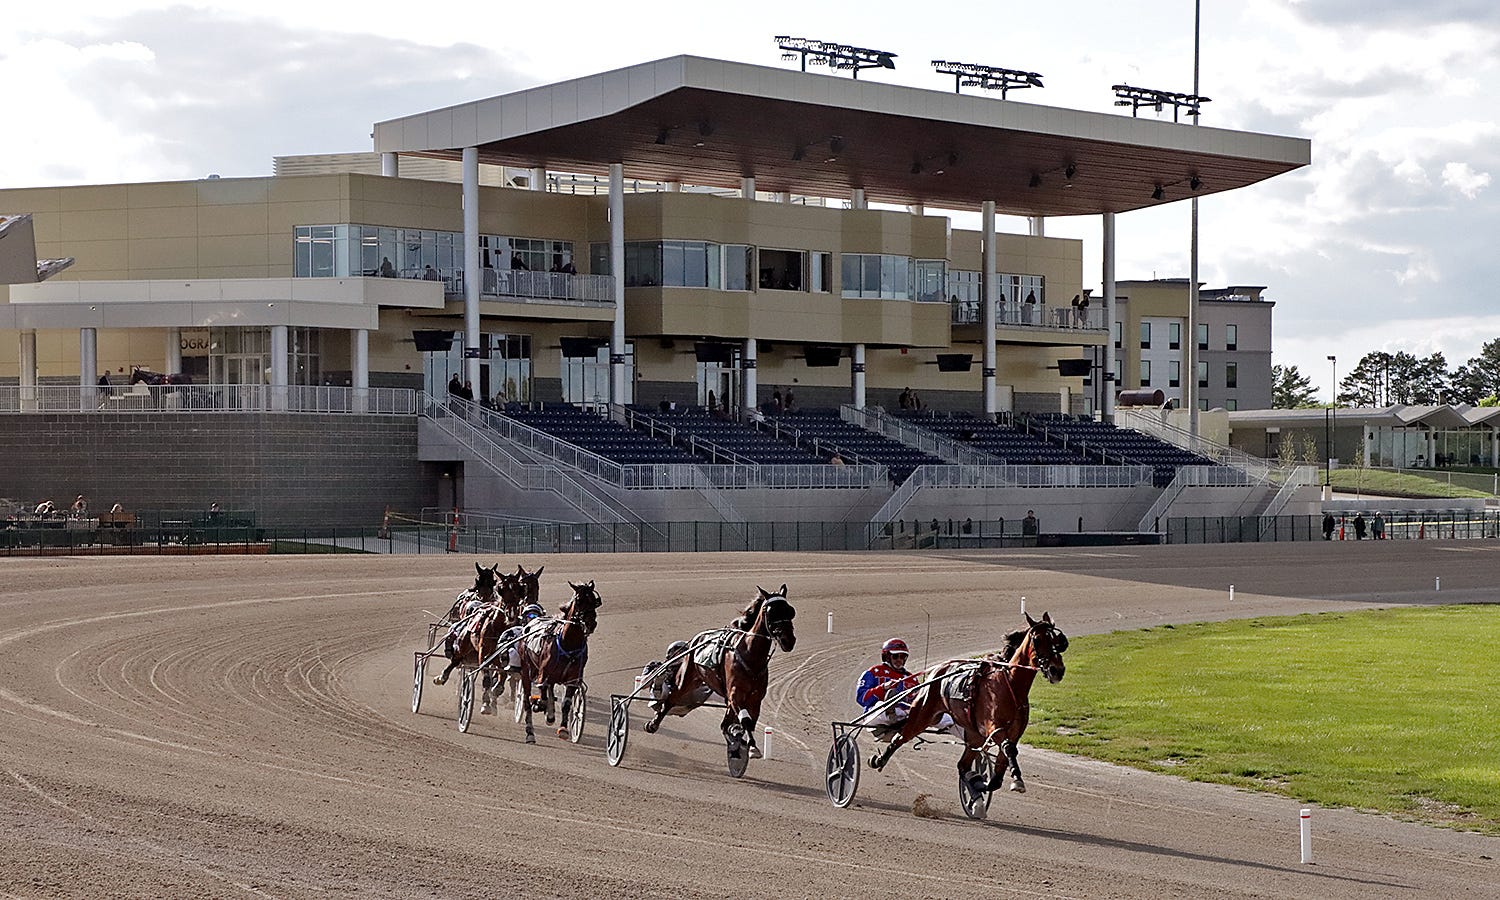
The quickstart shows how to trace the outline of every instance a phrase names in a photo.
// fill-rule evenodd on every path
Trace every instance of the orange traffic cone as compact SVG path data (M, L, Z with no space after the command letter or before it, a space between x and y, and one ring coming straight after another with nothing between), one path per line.
M454 507L452 517L452 524L449 535L447 550L450 552L457 552L459 519L459 511L457 507Z

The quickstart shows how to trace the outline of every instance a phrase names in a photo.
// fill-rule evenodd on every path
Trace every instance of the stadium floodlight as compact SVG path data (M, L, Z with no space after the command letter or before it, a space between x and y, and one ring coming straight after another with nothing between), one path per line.
M978 87L985 90L1000 90L1002 99L1006 99L1008 90L1043 86L1041 73L976 64L934 59L931 64L938 73L955 76L955 93L960 93L964 86Z
M804 73L809 65L826 65L834 69L850 70L856 80L860 70L877 68L894 69L896 53L855 46L782 35L773 38L782 52L781 59L789 61L800 59L801 69Z
M1191 117L1199 117L1201 104L1211 102L1210 98L1194 94L1135 87L1125 84L1118 84L1110 86L1116 97L1115 106L1131 106L1133 118L1142 107L1152 107L1157 112L1161 112L1164 106L1171 106L1173 110L1173 121L1178 122L1180 112Z

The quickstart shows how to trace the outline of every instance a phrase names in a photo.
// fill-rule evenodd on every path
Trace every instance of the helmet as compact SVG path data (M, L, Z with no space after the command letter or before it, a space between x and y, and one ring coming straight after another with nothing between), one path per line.
M905 641L899 638L892 638L884 643L881 648L882 656L898 653L903 654L909 654L909 650Z
M522 620L529 620L543 616L544 612L543 608L537 604L529 604L522 609Z

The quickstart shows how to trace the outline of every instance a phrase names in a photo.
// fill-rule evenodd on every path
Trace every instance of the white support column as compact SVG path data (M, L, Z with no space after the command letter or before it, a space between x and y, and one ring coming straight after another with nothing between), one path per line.
M35 330L21 330L19 334L19 370L20 408L22 412L35 411L37 407L37 355Z
M270 397L272 410L285 411L288 407L288 325L272 325L271 329L270 354Z
M865 190L861 188L852 189L851 196L851 209L868 209Z
M1059 388L1060 413L1065 414L1070 414L1071 410L1071 391L1069 386L1064 385Z
M982 355L982 384L984 411L986 416L993 417L998 410L996 399L996 330L997 326L998 280L996 270L996 202L991 200L982 203L982 226L981 233L983 266L981 287L983 316L981 333Z
M626 404L625 339L625 248L623 215L624 181L622 163L611 163L609 171L609 220L611 273L613 278L615 306L610 347L610 373L611 403L619 405Z
M1027 217L1029 235L1033 237L1045 237L1045 217Z
M354 409L355 413L364 413L369 411L369 378L368 355L369 331L365 329L357 329L351 335L351 363Z
M1193 375L1183 381L1185 398L1190 398L1188 418L1190 433L1195 437L1200 434L1199 413L1199 398L1200 390L1196 376L1199 353L1196 336L1199 308L1199 295L1198 274L1199 268L1198 219L1198 199L1195 195L1191 201L1190 269L1189 276L1187 314L1187 331L1190 337L1184 344L1186 362L1184 368Z
M741 187L740 189L742 198L754 200L756 197L756 185L754 176L741 177Z
M1500 460L1500 428L1492 427L1491 436L1491 453L1489 465L1495 466L1497 460Z
M925 215L925 205L920 203L908 205L908 209L909 213L914 216L920 217Z
M746 338L742 354L742 375L743 393L742 404L745 419L752 419L758 407L757 398L757 340L753 338Z
M384 177L399 177L399 158L397 154L393 152L384 152L380 154L381 162L381 175Z
M80 411L92 411L96 406L96 387L98 375L97 364L97 330L92 327L80 328L80 373L79 377L80 393Z
M1118 362L1114 343L1115 325L1117 318L1115 268L1115 213L1107 212L1102 215L1103 242L1102 285L1103 303L1105 308L1106 334L1104 371L1097 376L1103 384L1103 417L1106 422L1114 423L1117 387L1119 380L1117 373ZM1195 373L1187 372L1186 378L1196 378Z
M866 405L866 344L857 342L854 346L851 368L852 405L857 409L864 409Z
M781 191L773 193L773 201L778 203L787 204L791 203L791 191Z
M528 184L528 190L545 192L547 189L547 171L545 167L533 167L529 169Z
M666 181L665 186L666 192L675 193L681 193L681 183L677 181Z
M166 329L165 344L165 373L170 374L182 373L181 329L176 327Z
M465 379L477 390L480 383L480 361L477 355L480 344L480 293L482 285L479 225L479 167L477 147L465 147L462 151L463 244L464 252L464 313L465 329L463 347Z

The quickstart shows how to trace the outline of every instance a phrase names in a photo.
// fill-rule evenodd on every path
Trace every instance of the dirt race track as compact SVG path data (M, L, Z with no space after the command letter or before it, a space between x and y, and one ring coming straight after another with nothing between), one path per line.
M901 554L753 554L556 556L501 560L546 565L542 598L553 607L567 595L564 579L596 579L605 604L590 648L588 726L579 746L560 741L538 720L538 744L528 747L508 714L476 717L469 735L455 731L455 689L428 686L420 716L410 713L411 662L429 617L472 581L472 557L69 558L0 560L0 896L515 897L1268 897L1287 898L1500 897L1500 840L1341 810L1315 811L1315 865L1298 864L1297 802L1138 772L1021 747L1028 794L996 793L987 822L966 821L956 803L955 746L902 750L883 774L867 768L854 807L832 809L821 788L831 719L850 716L852 683L886 636L905 635L920 664L929 612L933 658L989 648L1016 623L1019 596L1034 614L1048 608L1071 635L1162 623L1415 602L1493 601L1500 578L1500 546L1475 543L1318 544ZM785 583L799 611L796 651L775 657L763 724L776 728L771 754L737 782L726 776L716 710L702 710L646 735L639 706L623 766L608 768L602 751L609 699L672 639L728 622L759 585ZM913 816L917 794L929 794L941 817ZM1067 678L1108 678L1071 667Z

